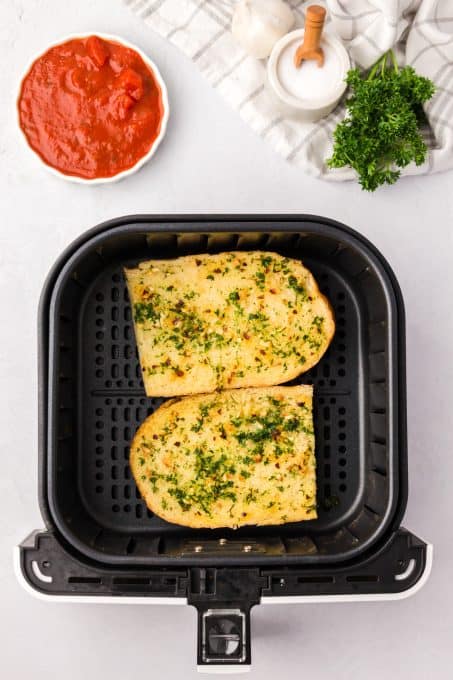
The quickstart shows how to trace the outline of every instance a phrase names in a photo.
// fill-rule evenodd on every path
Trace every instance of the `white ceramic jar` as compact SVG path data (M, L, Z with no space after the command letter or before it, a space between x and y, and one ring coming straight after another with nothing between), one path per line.
M294 54L304 38L304 29L298 29L287 34L276 43L269 58L267 68L267 85L274 100L285 115L309 122L317 121L332 111L346 90L345 78L350 66L350 60L347 52L340 40L331 35L324 33L320 43L324 53L324 66L319 68L316 61L312 60L303 62L300 68L296 68L294 64Z

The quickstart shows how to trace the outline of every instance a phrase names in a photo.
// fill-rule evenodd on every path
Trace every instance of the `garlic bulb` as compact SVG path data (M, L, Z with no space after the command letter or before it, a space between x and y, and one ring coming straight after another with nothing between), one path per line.
M239 0L235 9L232 21L232 33L239 45L250 55L259 59L265 58L269 56L275 43L292 28L294 21L293 13L287 4L281 0Z

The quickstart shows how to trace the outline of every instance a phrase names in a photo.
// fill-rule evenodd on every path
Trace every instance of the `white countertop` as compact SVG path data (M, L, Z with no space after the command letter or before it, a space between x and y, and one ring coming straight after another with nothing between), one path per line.
M37 601L21 590L12 573L12 547L33 529L43 527L37 503L36 312L40 290L47 271L65 246L86 229L109 218L130 213L314 213L338 219L364 233L385 254L394 269L404 292L407 314L409 455L410 494L404 526L435 545L432 578L418 595L402 602L258 607L252 612L254 679L309 677L324 680L450 678L453 623L453 542L451 538L453 515L453 349L453 173L405 180L370 196L353 184L329 184L307 177L274 154L203 81L196 68L176 50L153 34L118 0L2 0L0 8L0 171L1 175L0 274L2 333L0 356L2 471L0 477L0 638L1 642L0 673L6 679L122 680L138 677L195 678L196 611L191 608L56 604ZM167 138L153 161L138 174L117 185L88 188L63 182L41 170L18 141L13 114L13 101L20 74L30 58L61 35L90 30L121 34L150 54L166 78L173 109Z

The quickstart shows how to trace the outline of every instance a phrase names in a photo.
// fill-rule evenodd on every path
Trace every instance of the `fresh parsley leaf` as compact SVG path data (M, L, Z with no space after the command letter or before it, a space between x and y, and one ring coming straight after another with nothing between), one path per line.
M410 66L399 68L394 54L391 49L376 64L364 78L356 67L347 73L346 81L351 90L351 96L346 100L347 116L337 127L334 133L334 147L332 157L326 161L330 168L351 167L357 172L359 182L364 190L375 191L380 185L396 183L403 168L413 161L418 167L426 160L427 148L419 129L423 119L422 105L434 95L435 87L431 80L420 75Z

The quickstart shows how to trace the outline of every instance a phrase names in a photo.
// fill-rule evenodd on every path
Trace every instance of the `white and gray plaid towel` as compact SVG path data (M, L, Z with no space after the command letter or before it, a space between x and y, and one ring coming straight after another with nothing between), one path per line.
M252 128L280 154L310 174L332 180L348 180L355 176L350 169L329 170L324 163L332 152L332 133L336 125L344 116L344 108L341 104L331 115L315 124L306 124L283 118L275 108L264 86L265 62L247 56L235 42L229 29L235 0L124 0L149 26L182 50L197 66L208 80ZM370 66L387 50L396 46L401 62L413 65L417 72L432 79L437 86L436 93L425 108L430 127L425 136L430 150L427 162L422 166L409 165L402 173L407 175L437 172L453 167L453 0L324 0L330 14L330 26L343 40L354 62L365 68ZM297 25L303 25L304 7L311 2L288 0L297 18Z

